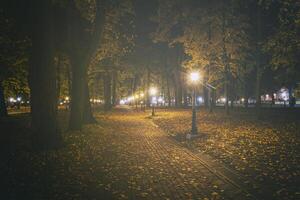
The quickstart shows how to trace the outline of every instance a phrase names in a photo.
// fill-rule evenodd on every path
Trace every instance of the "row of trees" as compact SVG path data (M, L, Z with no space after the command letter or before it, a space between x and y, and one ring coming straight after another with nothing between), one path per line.
M112 1L106 0L84 1L54 1L50 0L40 1L33 0L25 2L13 1L3 2L5 10L1 10L1 23L7 23L0 27L4 29L1 43L3 52L1 52L1 96L1 116L7 115L4 96L8 97L10 89L4 86L5 82L13 83L11 78L26 78L28 72L28 84L30 91L31 121L31 127L34 133L33 138L36 145L41 149L55 148L61 145L62 140L57 121L57 109L61 91L68 83L67 92L71 99L69 125L70 130L80 130L83 124L96 122L93 117L90 103L88 70L106 66L100 66L100 60L107 57L113 57L117 59L123 53L127 51L131 39L125 33L117 29L130 20L133 13L131 1ZM25 92L18 90L15 94L25 95ZM16 74L24 70L27 72L21 75ZM119 55L114 57L114 53ZM127 27L132 26L128 23Z
M204 82L207 82L217 87L218 96L224 96L226 100L225 106L228 113L228 100L232 102L239 97L244 97L246 106L247 106L249 96L255 96L257 109L261 103L261 96L262 92L270 92L272 95L277 87L284 85L290 87L294 87L299 80L299 8L299 2L295 1L238 1L234 0L220 1L215 0L211 1L193 1L195 0L183 1L179 0L173 1L160 1L158 12L154 19L158 24L158 28L153 37L155 42L167 42L170 46L181 45L183 48L183 53L190 57L183 61L181 71L185 71L192 68L200 69L203 75ZM207 98L208 91L204 87L203 92L205 101L208 102Z
M26 98L30 98L32 123L35 142L42 148L52 148L61 145L61 136L57 123L57 107L59 100L68 96L71 99L69 125L70 130L80 130L85 123L94 123L90 100L95 98L104 100L106 109L110 109L120 98L142 92L146 94L145 100L149 103L148 88L152 85L156 85L169 104L180 107L188 104L189 87L186 78L186 73L191 69L201 70L204 82L217 87L215 94L203 87L202 91L206 107L218 96L224 96L226 111L230 112L228 102L244 97L247 106L247 98L255 96L257 108L260 108L260 97L263 92L272 92L282 84L292 88L299 80L299 28L300 24L299 3L295 0L251 0L246 2L241 0L159 0L155 1L123 0L67 0L61 1L45 0L41 1L31 0L26 2L12 1L3 2L0 19L1 26L0 41L1 46L0 59L0 96L1 116L7 115L5 103L7 98L12 95L22 95Z

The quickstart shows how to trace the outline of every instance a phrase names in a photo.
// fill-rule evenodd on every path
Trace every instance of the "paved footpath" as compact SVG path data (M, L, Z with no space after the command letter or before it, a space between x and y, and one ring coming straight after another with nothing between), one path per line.
M101 126L108 131L106 141L110 145L102 146L104 153L102 158L106 163L103 169L106 173L101 179L113 181L111 184L104 184L105 189L115 194L116 198L133 199L202 199L206 200L211 199L238 199L242 200L255 199L254 197L232 180L226 177L211 165L206 165L205 160L198 155L181 146L175 141L167 136L162 130L153 123L146 113L137 113L125 108L111 114L102 116L102 122Z

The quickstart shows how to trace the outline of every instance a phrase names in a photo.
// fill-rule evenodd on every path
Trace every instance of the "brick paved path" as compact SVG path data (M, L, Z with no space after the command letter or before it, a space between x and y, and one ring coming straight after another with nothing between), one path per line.
M107 173L101 178L105 181L111 181L111 184L104 184L105 189L111 191L117 198L132 199L236 199L255 199L243 190L214 172L216 169L205 166L201 157L180 146L152 122L145 113L136 113L129 111L123 110L110 115L106 115L101 119L104 130L108 130L106 137L107 146L101 146L104 153L102 159L107 164L101 168Z

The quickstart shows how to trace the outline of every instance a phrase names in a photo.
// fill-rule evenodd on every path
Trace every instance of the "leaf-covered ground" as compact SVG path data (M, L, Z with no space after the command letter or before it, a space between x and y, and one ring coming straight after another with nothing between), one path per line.
M300 199L300 148L299 144L300 130L300 118L299 111L294 111L282 109L264 110L258 118L253 111L240 110L232 112L230 116L226 116L222 110L217 110L213 113L201 110L197 115L198 117L197 122L199 131L202 136L187 143L184 136L190 131L191 123L191 110L174 110L168 111L164 110L158 111L158 116L154 118L154 122L176 139L180 141L189 148L207 154L249 179L245 182L258 190L266 188L271 192L274 199Z
M65 146L59 150L44 152L36 152L32 150L30 141L29 122L27 115L17 115L0 122L0 129L2 134L0 171L1 175L1 185L0 189L1 199L119 199L253 199L253 197L235 187L213 173L214 168L209 169L202 165L194 150L201 151L213 157L249 178L249 182L262 183L271 187L274 194L274 199L299 199L299 121L295 118L287 120L288 124L284 123L279 119L273 123L268 120L259 120L244 113L225 117L220 111L213 114L201 112L198 119L199 130L204 133L205 137L194 140L187 144L184 138L190 127L190 110L184 110L158 111L158 116L153 118L149 117L149 112L137 112L127 109L119 109L109 113L96 113L98 124L85 126L82 131L64 133ZM174 139L170 138L169 134L189 147L178 146ZM66 116L62 116L61 120L62 126L66 126Z
M100 113L96 114L99 124L86 126L81 132L65 132L64 137L66 145L61 149L55 151L41 152L32 151L29 138L31 133L27 131L28 121L26 116L0 124L2 131L6 127L5 136L5 156L1 163L1 199L8 199L93 199L201 199L205 200L212 199L253 199L249 195L215 175L201 164L198 157L185 148L180 146L163 131L155 125L147 113L141 112L137 113L129 110L119 110L111 113Z

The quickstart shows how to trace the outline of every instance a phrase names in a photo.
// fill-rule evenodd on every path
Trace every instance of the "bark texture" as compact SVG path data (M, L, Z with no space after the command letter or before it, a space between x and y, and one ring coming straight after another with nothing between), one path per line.
M33 18L35 25L32 35L32 44L29 73L29 82L31 95L31 126L34 132L34 145L42 149L51 149L60 146L62 140L58 129L57 118L57 88L56 77L57 79L56 70L54 64L54 38L53 40L54 29L53 12L50 0L43 1L34 1Z

